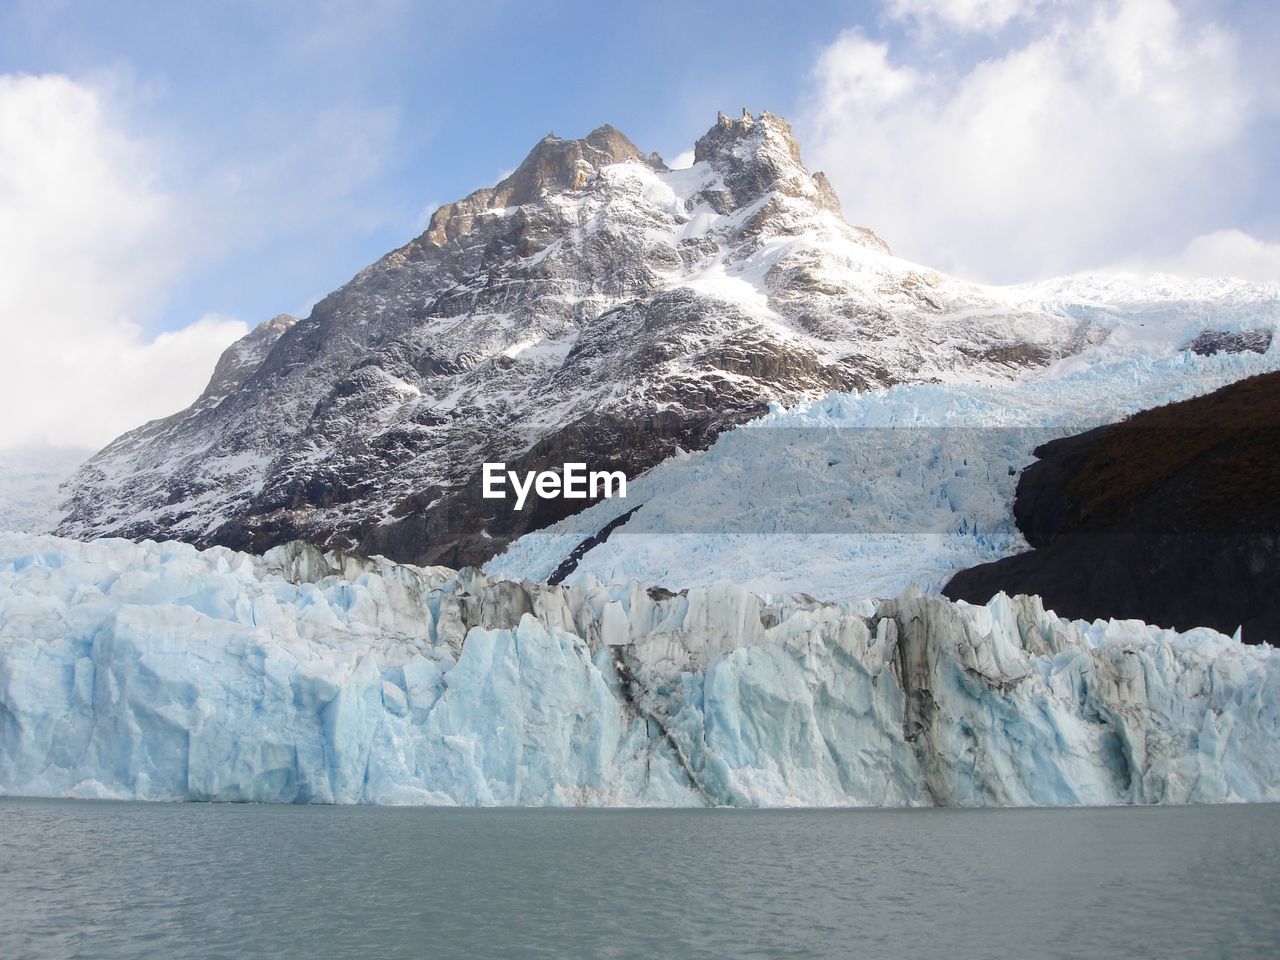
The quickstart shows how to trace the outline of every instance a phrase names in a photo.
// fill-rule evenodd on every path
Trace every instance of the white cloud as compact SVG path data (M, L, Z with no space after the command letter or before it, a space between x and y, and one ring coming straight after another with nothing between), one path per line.
M995 30L1004 26L1017 17L1027 15L1040 5L1036 0L889 0L886 5L888 14L895 19L910 19L928 28L936 24L963 30Z
M844 33L823 52L816 66L811 104L800 123L810 131L809 155L833 178L850 218L875 228L902 255L977 279L999 281L1030 279L1123 259L1171 235L1190 236L1222 221L1222 208L1250 184L1241 159L1260 109L1239 60L1237 38L1221 25L1190 21L1168 0L1097 0L1091 3L1047 5L1018 42L1001 54L971 65L957 65L943 56L926 56L909 36L898 49L871 40L857 30ZM957 28L999 19L1011 8L1006 3L953 1L928 5L946 12ZM924 7L910 0L894 8Z
M246 331L243 322L207 316L180 330L149 338L132 319L152 304L184 264L179 210L159 184L148 145L120 132L96 91L64 77L0 75L0 273L0 327L4 348L0 356L0 447L45 443L62 446L97 446L148 419L174 412L199 394L221 350Z
M1238 229L1224 229L1201 235L1193 239L1180 251L1172 256L1129 260L1118 263L1111 269L1141 273L1167 273L1190 278L1230 277L1259 282L1280 282L1280 243L1269 243Z

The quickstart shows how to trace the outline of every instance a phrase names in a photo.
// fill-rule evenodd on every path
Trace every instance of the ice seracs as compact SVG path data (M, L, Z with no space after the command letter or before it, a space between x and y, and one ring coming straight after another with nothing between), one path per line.
M800 597L761 598L735 585L718 585L680 593L586 581L568 588L490 579L474 571L411 567L288 545L258 558L221 548L6 535L0 537L0 792L12 795L342 803L858 805L1152 803L1280 799L1280 662L1271 648L1250 648L1205 629L1179 635L1133 623L1067 624L1032 599L998 597L982 608L909 592L886 603L823 603Z
M762 594L802 592L830 601L893 597L913 584L934 595L957 571L1029 548L1014 521L1013 502L1018 476L1040 444L1159 405L1204 394L1252 374L1280 369L1280 350L1201 355L1176 350L1186 327L1203 324L1203 317L1165 324L1165 356L1115 358L1100 347L1080 355L1074 368L1003 383L907 384L855 393L836 393L774 412L721 435L708 450L675 456L629 483L628 500L604 502L517 540L484 566L490 575L533 579L591 577L608 583L635 579L677 590L731 580ZM1116 326L1145 329L1143 313Z

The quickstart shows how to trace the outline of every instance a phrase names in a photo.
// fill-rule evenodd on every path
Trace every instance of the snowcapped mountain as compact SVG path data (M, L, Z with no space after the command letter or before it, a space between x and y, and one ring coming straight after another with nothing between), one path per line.
M1046 612L1036 598L999 596L981 607L913 593L879 604L830 604L793 596L766 601L731 583L677 595L636 585L548 586L342 556L297 543L256 556L177 543L94 542L0 534L0 794L220 801L506 805L954 806L1213 802L1280 800L1280 650L1241 644L1206 628L1181 634L1129 622L1071 623Z
M981 607L931 596L958 570L1026 549L1012 512L1016 479L1042 442L1279 368L1280 284L1082 276L1006 288L969 284L895 257L871 231L847 224L826 178L806 171L788 124L769 114L720 119L697 144L693 167L673 171L607 126L578 141L546 137L502 183L439 209L422 235L368 268L301 318L277 316L229 349L192 407L118 438L69 481L64 536L178 540L236 548L0 534L0 793L137 798L376 803L845 805L1132 803L1280 799L1276 654L1204 628L1181 634L1136 622L1067 622L1034 598L997 596ZM521 513L482 499L478 471L486 460L524 471L580 461L633 478L624 501L538 500ZM483 570L420 565L488 562Z
M723 117L697 142L693 167L674 171L607 126L578 141L547 136L502 183L437 210L424 234L364 270L301 319L278 317L229 350L205 393L191 408L120 437L81 469L69 485L64 535L172 538L258 549L296 538L419 562L472 563L486 560L520 534L563 518L574 503L543 499L518 514L481 499L478 472L483 461L505 461L511 469L543 469L575 460L636 475L678 452L705 448L724 430L765 413L770 402L794 403L828 393L924 381L1006 382L1097 345L1107 329L1043 296L982 288L896 258L873 232L847 224L826 177L806 171L788 124L774 115Z

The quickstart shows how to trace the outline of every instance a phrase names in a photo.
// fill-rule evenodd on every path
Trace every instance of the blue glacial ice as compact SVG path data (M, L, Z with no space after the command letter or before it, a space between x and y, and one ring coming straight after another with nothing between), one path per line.
M803 592L828 600L888 598L913 585L935 595L957 571L1027 549L1011 512L1017 478L1039 444L1152 407L1207 393L1244 377L1280 368L1280 346L1265 354L1142 356L1072 368L1060 376L1007 383L914 384L857 393L837 393L771 414L722 435L709 450L672 458L629 482L627 499L603 501L559 523L522 537L484 567L494 577L547 579L581 542L630 510L635 512L603 542L584 553L568 583L589 576L609 583L636 580L677 590L729 580L761 594Z
M560 587L328 554L295 543L258 557L173 543L78 542L43 536L0 534L0 794L20 795L283 802L502 805L1027 805L1280 800L1280 656L1204 629L1179 634L1132 622L1068 623L1044 611L1037 599L998 597L982 608L909 591L891 601L823 603L802 596L762 598L737 585L713 585L674 595L632 584L605 586L586 576Z

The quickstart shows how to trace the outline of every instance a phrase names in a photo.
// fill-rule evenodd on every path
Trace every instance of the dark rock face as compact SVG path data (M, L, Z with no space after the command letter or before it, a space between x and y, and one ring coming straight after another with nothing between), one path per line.
M1230 634L1242 625L1245 642L1280 644L1280 388L1280 372L1246 379L1203 397L1146 411L1125 421L1052 442L1036 450L1038 461L1026 469L1019 481L1014 512L1019 527L1035 550L958 573L943 591L952 598L983 603L998 591L1041 595L1047 607L1072 618L1130 618L1179 629L1205 625Z
M299 320L278 317L229 349L205 394L189 409L126 433L86 464L70 482L62 535L170 538L256 550L294 539L417 563L475 564L500 551L509 540L585 506L585 501L532 500L523 511L481 496L480 471L485 461L505 461L510 469L557 469L566 461L637 475L677 451L704 448L722 431L762 413L770 401L792 402L826 392L956 376L959 370L1009 378L1096 341L1099 331L1087 322L994 299L988 291L893 258L873 232L846 224L827 178L807 172L788 123L766 113L721 120L697 143L695 167L672 171L607 125L575 141L549 136L504 181L437 210L424 234L364 270Z
M1199 355L1205 356L1221 353L1241 353L1247 351L1263 354L1269 350L1274 336L1270 329L1256 329L1236 332L1231 332L1216 330L1206 330L1187 343L1184 348Z

